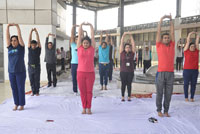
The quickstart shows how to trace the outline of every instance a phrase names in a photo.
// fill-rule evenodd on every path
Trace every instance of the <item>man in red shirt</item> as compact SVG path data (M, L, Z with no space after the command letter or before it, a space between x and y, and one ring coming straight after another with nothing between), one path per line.
M156 76L156 87L157 91L156 100L156 104L157 108L158 116L163 117L163 113L161 112L162 108L162 103L163 93L164 95L164 104L163 102L164 108L164 115L168 117L170 117L168 113L169 108L171 99L171 96L173 91L174 71L174 66L175 46L174 27L174 26L171 15L166 15L161 18L159 23L158 26L156 42L156 46L158 58L158 70ZM165 33L161 35L161 27L162 21L166 18L170 19L170 35L169 33Z

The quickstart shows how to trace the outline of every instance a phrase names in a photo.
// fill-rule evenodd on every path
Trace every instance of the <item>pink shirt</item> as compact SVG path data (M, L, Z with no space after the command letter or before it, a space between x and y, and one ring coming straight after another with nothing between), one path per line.
M82 72L94 72L94 62L95 48L94 50L93 46L88 47L90 48L84 49L82 45L78 48L78 67L77 71Z

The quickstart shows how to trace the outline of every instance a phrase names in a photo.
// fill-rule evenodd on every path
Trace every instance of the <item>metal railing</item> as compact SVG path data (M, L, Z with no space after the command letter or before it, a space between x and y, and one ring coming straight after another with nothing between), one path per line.
M196 23L200 22L200 15L196 15L198 16L193 16L181 18L181 24L185 24Z

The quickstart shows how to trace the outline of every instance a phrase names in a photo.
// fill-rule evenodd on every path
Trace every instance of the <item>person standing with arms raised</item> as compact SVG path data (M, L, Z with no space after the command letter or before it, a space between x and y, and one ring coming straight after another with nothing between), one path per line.
M33 29L32 29L29 36L28 47L28 70L29 76L32 92L32 96L37 95L35 96L39 96L40 80L40 70L41 70L40 66L40 62L41 46L38 32L36 28L35 28ZM32 40L32 33L35 32L36 34L36 40Z
M158 58L158 68L156 76L156 87L157 91L156 98L156 104L157 108L158 116L162 117L163 115L162 111L162 107L163 93L164 95L164 104L163 102L164 108L164 115L168 117L170 117L170 115L168 113L170 105L171 98L173 91L174 71L174 67L175 47L175 43L174 30L174 26L171 15L166 15L161 18L159 23L158 26L156 42L156 47ZM169 33L165 33L161 35L161 25L164 19L169 19L170 21L170 35Z
M125 101L124 96L126 87L127 87L128 93L128 101L131 101L131 94L132 82L134 75L134 61L135 47L135 43L131 33L125 32L122 37L121 39L120 50L120 71L121 85L122 101ZM124 39L126 35L129 35L130 39L130 43L125 43L124 45Z
M103 85L105 85L105 90L107 90L108 76L109 71L109 67L110 59L109 61L110 46L107 44L109 43L108 40L108 34L106 34L106 38L104 42L102 42L102 34L101 32L100 41L100 45L98 50L99 58L99 70L100 78L101 90L103 90Z
M88 23L83 23L79 26L78 39L77 43L78 55L78 60L79 60L77 72L77 80L81 98L82 104L83 109L82 114L92 114L91 109L93 87L95 79L94 63L95 47L96 41L95 43L94 34L94 30L92 24ZM83 25L88 26L90 26L91 32L91 39L87 36L83 37L83 31L82 27Z
M185 101L189 101L188 96L188 88L191 83L191 96L190 101L193 102L194 102L194 97L196 88L197 80L199 72L198 70L199 66L198 67L199 59L199 36L197 32L190 32L187 38L187 42L184 48L184 54L185 58L183 74L184 82L184 87ZM190 39L192 34L195 34L196 36L196 42L190 42Z
M77 44L78 36L75 36L75 35L74 31L77 26L78 28L78 25L74 25L71 30L71 38L70 42L71 54L72 59L71 60L71 73L72 77L73 89L74 94L77 95L78 92L77 87L77 75L78 61L77 48Z
M8 68L10 84L12 91L15 106L13 109L15 112L18 108L18 106L20 106L19 110L24 110L25 100L25 86L26 74L26 70L24 60L25 48L24 41L23 41L20 28L18 24L9 24L7 25L6 36L8 52ZM11 26L15 26L17 29L17 31L18 35L14 35L10 37L10 31L9 31Z
M45 59L47 72L48 80L48 86L49 88L52 84L51 74L53 74L53 87L56 87L57 82L56 73L56 36L53 34L49 33L47 37L46 36L45 49ZM51 42L49 42L49 37L52 36L53 38L53 43Z

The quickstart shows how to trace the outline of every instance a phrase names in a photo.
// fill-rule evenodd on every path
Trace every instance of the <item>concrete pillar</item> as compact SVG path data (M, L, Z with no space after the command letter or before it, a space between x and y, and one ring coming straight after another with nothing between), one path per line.
M120 0L120 4L118 10L118 25L120 28L120 37L123 35L124 31L124 0Z
M94 23L94 30L97 31L97 14L98 16L97 11L93 11L95 12Z
M181 36L182 29L175 29L175 58L177 54L177 47L176 46L178 41L180 40ZM181 19L179 18L175 18L174 23L174 27L178 27L180 25ZM175 60L176 62L176 57Z
M76 1L78 0L73 0L73 14L72 25L76 25ZM76 27L74 30L74 34L76 35Z
M182 1L181 3L182 0L176 0L176 18L182 17L181 16L181 5Z

